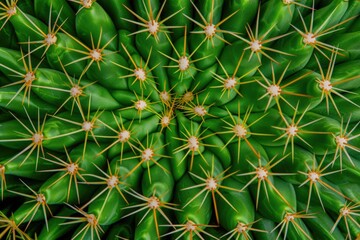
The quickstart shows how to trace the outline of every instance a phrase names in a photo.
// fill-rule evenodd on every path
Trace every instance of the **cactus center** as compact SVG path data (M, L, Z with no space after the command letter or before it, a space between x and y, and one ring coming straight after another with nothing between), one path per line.
M45 38L44 40L45 44L49 45L49 46L56 43L57 39L56 35L52 33L48 33Z
M207 179L206 182L206 189L211 190L211 191L216 190L217 186L217 180L212 177L211 177Z
M145 148L147 149L143 150L141 157L143 161L150 161L154 156L154 151L150 148Z
M16 6L14 3L13 5L8 8L6 12L9 17L15 15L17 13Z
M18 230L18 225L16 224L14 220L10 220L9 222L8 220L8 226L6 226L14 230L11 231L16 231L17 228Z
M32 140L35 145L41 145L44 137L43 138L43 134L40 132L38 132L34 134L33 133Z
M71 163L67 165L67 170L71 175L75 175L77 173L78 169L78 165L75 163Z
M279 96L281 94L281 90L280 86L276 85L271 85L267 88L267 92L271 95L269 96L275 97Z
M144 69L140 68L136 68L134 71L134 76L135 74L136 79L138 79L143 82L144 81L146 80L146 73Z
M151 209L155 209L159 207L160 205L160 201L157 197L153 196L149 198L148 203L148 207Z
M293 0L283 0L283 3L288 5L293 3Z
M88 214L87 213L86 218L88 222L91 226L96 226L97 224L97 220L94 214Z
M182 102L185 103L192 101L194 98L194 96L192 92L186 92L182 97Z
M90 51L90 55L93 60L97 62L102 60L102 56L101 51L100 49L94 49Z
M295 136L297 134L298 130L298 127L297 129L296 125L293 124L291 125L286 129L286 133L290 136Z
M90 8L92 6L93 2L93 0L82 0L82 4L84 8Z
M250 47L253 52L257 52L261 50L262 45L260 41L258 40L254 40L254 41L250 43Z
M165 127L169 125L170 123L170 117L168 116L163 116L161 119L161 123L162 127Z
M236 136L237 136L241 138L245 138L247 134L247 130L246 129L243 125L237 124L233 127L233 130Z
M150 34L154 35L158 32L159 28L159 24L158 22L154 20L150 20L147 24Z
M135 104L135 108L140 111L144 110L147 106L147 103L143 100L138 100Z
M295 218L293 214L287 213L286 212L285 220L288 222L293 221Z
M188 148L192 151L197 151L199 148L199 143L198 138L194 136L190 136L188 139Z
M236 227L236 231L239 233L243 233L247 231L248 227L246 224L242 223L238 223Z
M207 111L203 106L199 105L197 106L195 106L193 110L194 110L195 115L202 117L206 115L207 113Z
M308 33L304 35L303 38L303 42L306 44L315 44L316 42L316 38L314 34L312 33Z
M204 31L207 38L211 39L216 33L216 26L213 24L209 24L205 26Z
M185 56L183 56L179 58L179 67L180 71L186 71L189 67L190 62L188 58Z
M314 171L310 171L309 173L308 171L308 179L312 182L316 182L318 181L320 177L318 173Z
M189 219L185 225L185 227L186 231L191 232L196 230L196 225L191 221Z
M88 121L84 121L86 122L83 122L82 127L83 130L87 132L92 130L93 126L94 125L90 122Z
M235 87L236 85L236 79L233 77L231 77L227 79L224 81L224 88L227 90L229 90Z
M322 90L326 92L330 92L332 89L332 85L330 81L325 79L326 80L322 80L319 85Z
M344 215L342 216L346 216L350 215L351 211L349 208L345 207L344 207L340 209L340 214Z
M341 147L341 148L345 148L348 142L347 138L346 137L336 136L335 140L337 145Z
M165 103L170 101L171 100L171 96L170 96L169 92L165 91L161 91L163 92L160 92L160 97L161 101Z
M35 76L34 72L27 72L24 77L24 81L26 86L31 86L32 82L35 80Z
M36 201L40 204L46 204L46 200L44 195L42 194L37 194L36 197Z
M71 97L75 98L80 96L82 93L82 89L77 85L73 86L70 90L70 93Z
M116 187L119 183L119 181L117 177L113 175L114 176L110 176L107 180L107 184L110 189Z
M266 168L262 167L258 167L257 169L256 167L256 171L257 177L258 179L263 180L267 178L268 174L268 170Z
M119 132L118 137L119 141L122 143L127 142L130 138L131 135L129 131L127 130L123 130Z

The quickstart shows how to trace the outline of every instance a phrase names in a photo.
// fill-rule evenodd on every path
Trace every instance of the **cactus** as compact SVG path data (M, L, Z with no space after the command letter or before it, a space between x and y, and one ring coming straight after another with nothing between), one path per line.
M0 202L0 239L317 239L360 239L360 157L360 67L360 0L199 0L147 0L0 0Z

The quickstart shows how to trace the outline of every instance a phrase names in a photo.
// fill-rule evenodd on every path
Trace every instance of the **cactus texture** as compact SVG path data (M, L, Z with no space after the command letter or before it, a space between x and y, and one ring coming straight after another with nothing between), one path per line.
M56 0L0 0L0 239L38 239L44 240L67 239L265 239L360 239L360 1L356 0Z

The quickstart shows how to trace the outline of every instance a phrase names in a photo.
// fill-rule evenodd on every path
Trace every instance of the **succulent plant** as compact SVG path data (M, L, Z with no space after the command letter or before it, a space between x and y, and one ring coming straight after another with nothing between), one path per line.
M360 239L360 127L360 0L164 0L0 0L0 203L0 239L335 239Z

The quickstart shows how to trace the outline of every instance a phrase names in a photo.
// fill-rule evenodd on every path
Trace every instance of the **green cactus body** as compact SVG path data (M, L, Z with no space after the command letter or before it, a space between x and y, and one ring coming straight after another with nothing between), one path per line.
M360 8L360 0L132 0L0 0L0 239L147 239L267 239L271 240L286 239L360 239Z

